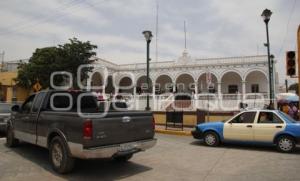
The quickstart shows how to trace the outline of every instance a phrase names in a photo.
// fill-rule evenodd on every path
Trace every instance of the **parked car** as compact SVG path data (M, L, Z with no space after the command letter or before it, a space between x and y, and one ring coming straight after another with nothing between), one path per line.
M43 91L29 96L25 102L20 106L16 105L12 107L12 116L8 123L7 136L7 145L10 147L16 146L19 141L23 141L44 147L49 149L49 153L50 161L54 170L60 173L65 173L71 171L74 165L75 158L87 159L100 158L112 158L118 161L127 161L136 153L143 151L152 147L157 143L154 137L154 123L152 111L130 111L126 110L122 111L109 111L104 115L104 109L98 106L96 97L86 92L78 91L57 91L51 90L49 91Z
M280 111L276 110L253 110L251 111L245 111L238 114L234 116L230 119L226 121L220 122L212 122L208 123L198 124L192 132L193 137L197 139L203 139L205 144L209 146L218 146L220 143L227 142L248 143L257 144L276 145L278 150L282 152L291 152L295 149L295 145L300 143L300 123L296 121L284 113Z
M9 119L11 112L11 106L13 106L9 103L0 103L0 133L4 133L4 134L6 133L7 121Z

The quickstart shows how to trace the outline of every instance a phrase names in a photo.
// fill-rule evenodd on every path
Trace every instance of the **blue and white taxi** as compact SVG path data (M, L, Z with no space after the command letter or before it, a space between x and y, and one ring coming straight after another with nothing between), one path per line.
M228 120L223 122L213 122L198 124L192 132L193 137L197 139L203 139L205 144L209 146L217 146L223 142L251 143L257 144L276 145L279 151L284 152L291 152L295 149L296 145L300 143L300 123L296 121L284 113L280 111L276 110L251 110L239 113Z

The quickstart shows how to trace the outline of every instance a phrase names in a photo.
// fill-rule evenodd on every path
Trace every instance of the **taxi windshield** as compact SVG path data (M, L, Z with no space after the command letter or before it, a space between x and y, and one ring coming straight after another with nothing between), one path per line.
M279 116L282 116L284 119L285 120L291 123L296 123L298 122L291 117L285 113L280 111L277 112L281 115Z

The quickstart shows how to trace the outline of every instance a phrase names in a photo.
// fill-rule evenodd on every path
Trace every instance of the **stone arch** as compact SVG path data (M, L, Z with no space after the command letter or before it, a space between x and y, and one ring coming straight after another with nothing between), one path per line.
M251 71L250 71L245 74L246 92L247 93L267 93L268 91L268 80L267 76L264 71L258 70L253 70Z
M204 72L201 74L200 75L197 80L198 92L199 93L208 93L206 92L216 93L218 88L218 78L215 73L211 73L211 79L212 77L211 83L213 83L209 86L207 83L206 73Z
M219 77L220 82L221 80L226 73L230 72L234 72L238 74L241 78L243 81L244 79L243 80L244 77L240 71L235 69L228 69L230 70L226 70L221 73Z
M191 74L187 73L183 73L179 75L178 75L175 80L176 88L176 92L192 93L194 91L195 81L194 77Z
M153 91L152 92L152 87L153 83L151 78L149 76L149 85L147 85L147 76L145 75L143 75L137 78L136 87L136 92L139 94L144 93L148 93L146 92L152 93Z
M173 85L172 87L173 82L172 78L167 74L162 74L158 76L155 81L156 91L158 93L164 93L173 92Z
M244 80L246 80L246 77L251 73L254 71L260 72L260 73L264 74L264 75L268 80L268 75L266 71L267 70L257 69L259 68L255 68L248 70L245 74L244 72L243 79Z
M180 76L184 74L190 75L193 79L195 82L196 78L195 77L192 73L185 71L181 72L178 72L175 77L173 81L174 81L175 83L179 76Z
M242 93L242 83L243 79L239 72L232 70L233 71L229 71L231 70L224 72L221 77L221 92L224 94L229 94Z
M120 79L118 84L119 88L119 92L122 93L133 93L133 89L134 85L133 84L133 80L128 76L124 76L121 78Z
M94 87L98 87L105 86L103 85L104 83L103 76L98 72L94 72L90 75L91 79L91 84L92 88ZM93 91L101 91L99 90L101 89L97 89L97 90L94 88Z

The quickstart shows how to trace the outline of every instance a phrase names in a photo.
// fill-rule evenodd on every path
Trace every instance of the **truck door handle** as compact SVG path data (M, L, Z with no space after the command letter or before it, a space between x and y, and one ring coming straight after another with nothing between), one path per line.
M248 125L245 127L252 128L252 125Z
M127 123L131 121L131 118L127 116L124 116L122 119L123 124L124 123Z
M276 128L282 128L282 126L276 126Z

